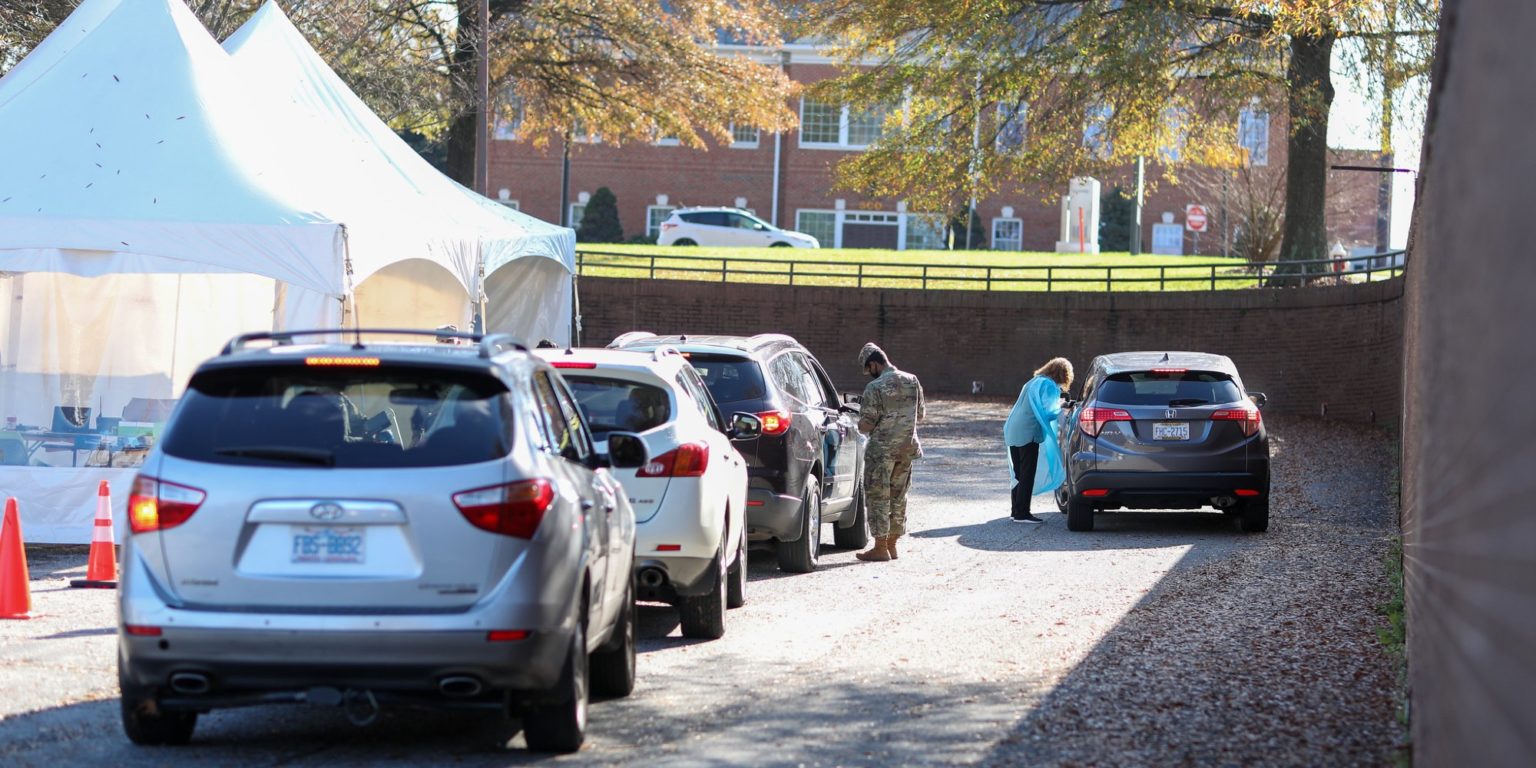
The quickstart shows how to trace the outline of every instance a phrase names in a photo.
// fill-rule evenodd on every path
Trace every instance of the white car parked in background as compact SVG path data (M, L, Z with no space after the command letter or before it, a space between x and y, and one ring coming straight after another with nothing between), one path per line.
M701 380L686 358L670 347L643 352L589 349L539 351L563 376L583 411L599 447L610 432L636 432L644 440L650 461L638 469L612 469L630 500L637 522L635 570L636 599L671 603L678 607L684 637L714 639L725 634L725 609L744 605L747 574L747 541L745 533L747 463L732 444L732 439L750 439L760 434L762 426L757 416L743 413L724 418Z
M818 240L810 235L779 228L743 210L719 207L696 207L675 210L660 226L657 244L667 246L793 247L820 248Z

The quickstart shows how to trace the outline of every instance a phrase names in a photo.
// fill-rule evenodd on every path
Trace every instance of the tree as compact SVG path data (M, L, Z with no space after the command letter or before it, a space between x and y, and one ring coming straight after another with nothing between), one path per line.
M948 225L951 250L987 250L988 244L981 218L973 208L966 208L950 218ZM969 225L969 242L967 238L967 225Z
M1187 164L1237 168L1243 163L1234 132L1239 110L1254 103L1285 113L1288 155L1282 260L1322 258L1327 252L1323 208L1327 179L1327 125L1333 94L1330 65L1337 40L1406 40L1412 45L1368 46L1363 60L1379 64L1389 57L1399 80L1426 68L1440 0L1231 0L1225 4L1192 0L1001 0L957 5L949 0L828 0L815 6L818 24L842 31L844 75L817 87L820 93L859 104L897 105L876 148L839 163L839 185L876 196L904 198L919 208L954 210L969 196L988 194L1009 180L1101 175L1140 156L1154 157L1179 146L1171 174ZM1011 116L1026 113L1027 137L1020 141Z
M1102 192L1099 227L1099 245L1101 251L1129 251L1131 239L1135 207L1134 202L1120 186L1116 185Z
M576 233L577 241L585 243L623 243L623 235L618 213L615 195L605 186L597 189L591 196L586 206Z

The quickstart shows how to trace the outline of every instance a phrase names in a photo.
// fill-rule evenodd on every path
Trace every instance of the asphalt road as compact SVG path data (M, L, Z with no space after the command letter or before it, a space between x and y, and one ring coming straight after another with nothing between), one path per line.
M68 589L67 579L84 575L83 549L34 547L30 553L34 604L44 618L0 623L0 765L142 765L186 761L225 765L495 765L545 762L615 765L833 765L1199 763L1306 763L1305 745L1335 736L1369 742L1343 762L1378 763L1392 748L1391 664L1372 641L1382 589L1379 560L1359 562L1384 548L1389 522L1385 464L1365 459L1358 466L1305 468L1308 482L1278 483L1270 534L1244 535L1219 514L1141 513L1102 517L1094 534L1070 534L1048 497L1035 499L1044 526L1009 522L1007 468L998 438L1006 404L937 400L922 433L928 456L917 465L900 560L871 565L830 547L813 575L781 575L767 553L753 553L747 606L729 613L727 636L719 641L682 640L673 611L663 606L641 606L639 686L628 699L594 702L587 745L579 754L554 758L527 754L513 725L487 715L410 710L389 711L372 726L354 727L339 710L297 705L222 711L202 716L191 746L159 749L133 747L120 732L115 680L113 592ZM1207 752L1136 738L1138 754L1108 738L1152 705L1119 694L1090 701L1091 717L1052 704L1111 680L1133 680L1132 690L1177 685L1170 675L1159 678L1157 657L1124 664L1135 652L1104 654L1140 637L1141 618L1194 613L1226 591L1254 588L1237 576L1303 558L1303 578L1335 585L1352 569L1360 585L1330 597L1343 617L1324 630L1351 663L1337 672L1313 670L1311 683L1368 723L1364 729L1346 718L1296 727L1259 724L1261 739L1233 753L1221 739ZM1341 483L1350 486L1352 515L1337 524L1360 535L1318 537L1317 522L1299 519ZM1327 425L1272 423L1278 464L1319 459L1287 448ZM1281 698L1295 682L1255 675L1242 678L1258 702ZM1340 559L1321 551L1313 562L1306 543L1342 539L1359 544ZM1311 609L1262 604L1264 626ZM1343 437L1367 451L1382 439L1376 432L1349 431ZM1181 653L1211 655L1197 637L1172 639ZM1350 701L1362 678L1374 686L1366 704ZM1228 693L1219 675L1193 697ZM1185 702L1189 712L1227 712ZM1212 622L1230 628L1232 619L1213 613ZM1296 578L1275 588L1294 595Z

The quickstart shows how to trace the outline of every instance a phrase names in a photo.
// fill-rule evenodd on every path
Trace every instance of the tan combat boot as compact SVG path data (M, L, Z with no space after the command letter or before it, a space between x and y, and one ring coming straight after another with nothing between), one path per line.
M875 543L870 550L858 553L855 558L863 561L876 562L883 562L892 559L887 548L888 537L882 536L875 539Z
M898 559L898 554L896 544L899 535L893 534L886 537L886 552L892 560Z

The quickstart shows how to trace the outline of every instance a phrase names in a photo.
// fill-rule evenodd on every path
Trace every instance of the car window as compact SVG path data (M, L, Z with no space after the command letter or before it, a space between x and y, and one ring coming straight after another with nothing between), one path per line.
M824 396L824 404L828 407L835 409L841 404L836 388L829 377L816 359L807 352L804 359L811 370Z
M599 435L614 431L643 432L666 424L672 419L670 399L666 391L659 387L632 381L592 376L575 376L567 374L564 378L586 416L591 430Z
M792 354L784 353L772 359L769 364L769 372L775 386L800 403L806 403L809 398L804 386L804 371L796 362Z
M560 406L555 387L547 372L540 371L534 374L534 392L541 424L546 438L546 445L550 450L563 456L575 455L574 439L570 432L570 425Z
M723 213L726 220L725 225L735 228L742 229L756 229L758 222L748 217L735 213Z
M570 391L559 379L553 381L558 403L564 417L566 430L571 440L572 452L562 451L562 455L576 461L586 461L593 453L589 432L584 425L582 413Z
M1097 402L1121 405L1201 405L1215 403L1229 403L1241 400L1242 396L1236 384L1225 374L1193 371L1164 373L1150 372L1118 373L1108 377L1098 387Z
M679 215L687 222L694 224L712 226L728 226L725 213L717 211L698 211Z
M765 398L767 393L762 370L758 363L750 358L728 355L689 353L689 360L717 403L723 408L745 401L759 401Z
M720 416L712 398L694 370L689 367L681 370L678 375L678 382L684 391L694 403L711 427L718 431L724 431Z
M361 368L278 366L207 371L190 380L181 415L161 445L170 456L213 463L262 466L327 466L339 468L426 467L485 462L510 453L513 421L505 385L492 376L465 372L379 366Z
M830 402L827 393L824 389L809 360L804 354L797 352L791 355L796 366L800 370L801 384L801 389L807 404L829 408L836 408L836 401Z

